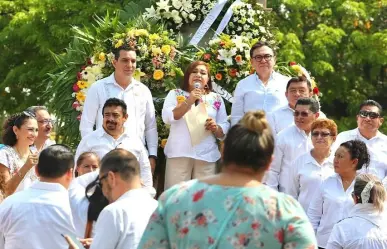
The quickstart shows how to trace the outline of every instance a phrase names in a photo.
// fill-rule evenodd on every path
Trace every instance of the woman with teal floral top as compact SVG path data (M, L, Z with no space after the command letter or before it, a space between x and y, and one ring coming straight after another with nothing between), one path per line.
M215 174L215 164L220 158L220 152L216 140L223 138L229 128L229 124L227 115L223 100L219 94L212 92L212 87L209 67L207 63L200 61L195 61L188 66L180 89L171 90L165 100L162 112L162 118L165 123L170 125L170 133L164 151L167 158L165 180L165 189L183 181L187 181L196 178L208 176ZM191 109L200 108L207 118L205 124L200 124L202 131L209 131L206 137L196 143L192 143L192 137L185 118L192 113ZM199 103L201 105L196 107Z
M205 178L191 181L174 186L161 195L158 207L151 217L138 248L145 249L168 248L175 249L202 249L206 248L233 249L248 249L253 248L276 249L313 249L317 248L313 229L299 203L288 195L275 191L261 183L262 179L272 160L274 145L274 139L263 111L246 113L240 122L231 128L225 140L223 152L223 166L220 174Z

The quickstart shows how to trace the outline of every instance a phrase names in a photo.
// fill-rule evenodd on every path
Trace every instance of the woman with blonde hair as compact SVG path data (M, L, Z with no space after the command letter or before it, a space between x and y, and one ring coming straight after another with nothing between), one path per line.
M269 249L298 248L302 249L315 248L316 242L313 230L300 204L291 197L283 193L278 192L262 184L262 180L273 159L274 139L270 128L263 111L249 112L234 126L230 130L225 140L222 159L223 163L221 173L206 178L196 179L173 186L159 197L159 205L150 220L138 248L154 249L159 248L220 248L225 249L240 248L249 249L258 248Z
M387 221L385 217L385 208L384 204L386 200L386 191L383 185L378 178L370 174L362 174L357 176L354 189L352 195L355 205L350 211L349 216L336 224L333 229L326 248L329 249L356 249L360 248L369 249L387 249Z

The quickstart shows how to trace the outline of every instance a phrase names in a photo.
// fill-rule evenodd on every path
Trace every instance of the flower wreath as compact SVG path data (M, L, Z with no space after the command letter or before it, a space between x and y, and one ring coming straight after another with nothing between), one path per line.
M295 62L291 62L290 61L289 66L293 71L297 73L298 76L303 76L307 78L310 82L312 87L313 95L312 97L319 101L319 98L322 97L322 93L320 92L314 77L311 77L310 73L303 67L299 64Z

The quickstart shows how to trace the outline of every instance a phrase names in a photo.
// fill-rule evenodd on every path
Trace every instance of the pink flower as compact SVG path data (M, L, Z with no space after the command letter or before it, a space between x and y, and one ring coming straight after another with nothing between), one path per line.
M81 80L82 79L82 75L81 72L78 72L77 75L77 80Z
M80 91L80 89L77 83L75 83L72 88L74 92L76 92Z
M74 109L78 109L76 108L79 107L79 104L76 100L72 105L73 110Z
M77 116L77 120L80 121L81 119L82 114L80 114Z
M220 101L215 101L214 104L215 109L218 110L220 109L221 103Z

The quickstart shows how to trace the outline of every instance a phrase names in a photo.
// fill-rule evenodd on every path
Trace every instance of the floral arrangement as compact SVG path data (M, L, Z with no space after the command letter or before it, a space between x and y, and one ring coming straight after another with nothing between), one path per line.
M274 37L272 33L271 19L267 11L266 12L261 4L257 4L255 0L254 1L242 0L241 2L235 3L232 8L233 14L232 18L228 24L226 28L226 33L232 35L238 35L245 36L248 38L260 38L258 39L274 44Z
M259 40L255 39L248 39L247 37L238 35L232 36L226 34L222 34L217 38L210 40L208 48L201 51L197 54L198 59L205 61L211 65L212 77L212 81L221 86L225 89L230 92L234 91L237 83L244 78L252 73L253 73L250 61L250 49L253 44Z
M313 97L319 100L320 97L322 97L322 93L320 92L316 82L315 80L306 69L297 63L295 62L290 62L289 65L290 69L294 72L299 76L303 76L307 78L311 83L313 93Z
M219 1L215 0L159 0L153 5L149 9L148 7L143 15L143 17L147 19L164 20L169 24L169 28L177 29L177 30L181 28L183 24L188 24L195 21L199 21L203 19L210 11L215 5Z
M125 33L121 33L115 34L111 40L112 47L117 49L125 44L137 50L137 68L133 76L137 80L141 81L151 89L153 96L157 96L158 94L163 94L167 91L175 88L176 76L180 76L184 74L180 68L174 64L177 55L176 43L165 30L158 33L149 33L144 29L130 29ZM77 112L82 112L84 103L89 87L97 80L101 79L114 71L112 64L114 57L113 53L106 54L105 51L96 51L92 57L88 60L87 65L82 67L80 72L77 73L77 80L72 87L73 91L72 96L74 99L72 106ZM78 114L78 120L80 120L81 114Z

